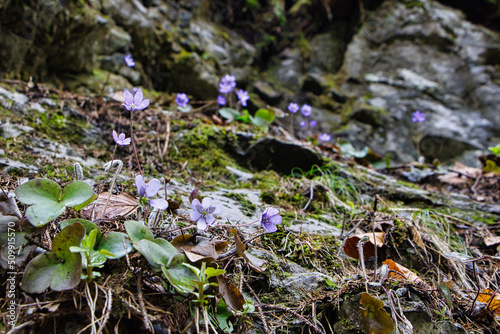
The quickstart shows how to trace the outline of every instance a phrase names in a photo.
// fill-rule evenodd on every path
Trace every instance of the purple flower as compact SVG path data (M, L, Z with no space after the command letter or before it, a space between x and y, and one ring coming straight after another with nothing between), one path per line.
M175 100L176 104L180 107L186 107L189 101L189 99L185 93L178 93Z
M305 122L307 121L301 121L300 123L300 127L305 127L307 123Z
M239 89L236 93L238 97L238 98L241 102L242 106L246 107L247 106L247 102L250 98L248 92L241 89Z
M309 124L310 124L310 127L314 127L318 124L317 123L315 120L311 120Z
M124 60L127 66L129 67L133 67L135 66L135 62L131 55L129 54L127 54L124 58Z
M307 117L311 115L312 111L312 109L310 105L304 104L301 108L301 112L303 116Z
M113 130L113 138L117 145L123 146L130 145L131 141L131 138L126 138L126 135L123 133L122 132L119 136L115 130Z
M143 94L141 89L138 89L134 96L129 92L131 91L125 90L123 91L124 101L123 106L128 110L142 110L148 107L149 105L149 100L147 99L143 99Z
M321 133L323 134L319 135L318 139L321 141L327 142L331 140L331 135L330 135L326 133Z
M234 90L234 89L236 86L236 80L234 76L230 75L225 75L221 80L221 81L219 84L219 91L224 94L229 93Z
M136 94L139 89L140 91L140 88L134 87L132 90L132 94L135 95Z
M299 108L298 104L294 103L290 103L288 106L288 110L292 113L296 113L299 109Z
M424 122L426 119L425 114L424 114L418 110L411 115L413 116L412 119L413 122Z
M135 177L135 181L138 193L141 198L147 198L149 204L154 207L160 210L165 210L168 206L168 202L164 199L159 198L155 199L150 199L157 195L159 190L161 189L161 185L159 180L155 178L151 179L146 186L142 175L138 175Z
M191 206L194 211L190 213L190 217L192 221L197 222L197 227L201 230L205 230L208 226L212 226L215 224L216 218L212 216L222 213L222 206L218 204L212 205L212 199L208 197L204 197L201 204L198 199L194 199L191 203Z
M278 225L282 222L282 218L279 214L279 210L275 209L276 208L268 207L261 216L261 218L260 222L263 228L269 233L276 232L278 228L274 225Z
M226 100L223 96L219 95L217 98L217 102L218 104L223 106L224 105L226 104Z

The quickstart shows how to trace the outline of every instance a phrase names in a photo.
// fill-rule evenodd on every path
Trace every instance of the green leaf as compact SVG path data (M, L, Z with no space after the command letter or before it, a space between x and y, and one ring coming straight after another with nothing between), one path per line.
M91 198L94 194L93 189L86 183L82 181L73 181L65 186L63 190L61 201L66 207L73 207L84 203Z
M210 267L209 266L206 270L207 279L212 277L220 275L225 273L226 271L222 269L217 269Z
M74 181L65 186L64 190L54 181L46 179L34 179L23 184L16 189L16 195L19 201L30 206L26 212L26 216L32 225L37 226L41 226L56 218L63 213L67 207L72 207L88 200L93 195L93 191L91 187L82 181Z
M96 238L98 229L93 229L88 235L85 241L85 238L84 238L87 248L92 249L93 249L96 242Z
M75 219L69 219L61 221L60 224L61 229L63 229L68 226L72 224L77 222L83 225L85 229L85 231L87 235L96 228L97 230L96 242L98 243L102 235L97 225L88 220L77 218L73 218Z
M100 241L97 246L97 251L101 252L100 251L104 250L109 252L113 256L107 256L112 259L117 259L122 257L126 254L131 252L133 248L128 239L126 234L121 232L106 232L102 237ZM125 239L125 246L124 243L124 237Z
M100 251L99 249L99 254L100 254L107 257L112 258L116 258L116 256L107 250L105 249L101 249Z
M228 120L228 123L232 122L235 118L236 117L240 115L240 114L237 110L230 108L222 108L220 109L219 110L219 114L224 118Z
M500 167L496 165L497 164L493 161L488 159L489 160L486 160L484 168L483 166L483 171L486 172L491 172L500 173Z
M82 252L86 252L86 249L76 246L72 246L68 249L72 252L75 253Z
M186 295L194 291L194 289L191 282L197 280L196 275L188 268L183 265L184 263L188 261L184 254L177 254L172 260L168 269L166 266L162 266L161 268L164 274L170 283L174 287L177 292L181 294Z
M364 148L360 150L356 150L351 143L347 141L339 142L339 146L341 150L341 153L347 156L349 156L357 158L363 158L369 153L369 149L368 147L364 147Z
M236 121L237 120L241 122L244 122L249 124L252 123L252 117L249 113L247 109L243 110L243 114L239 116L236 117Z
M188 105L184 107L177 106L177 109L182 112L186 113L192 110L192 106L190 105Z
M488 147L488 151L489 149L493 154L497 155L500 155L500 145L499 145L492 147Z
M252 120L252 123L260 127L266 127L270 125L274 120L275 116L274 112L266 109L259 109L255 114Z
M71 253L70 248L79 246L85 234L85 228L80 223L75 223L63 229L54 239L52 245L52 252L41 254L36 257L27 265L21 284L23 290L30 293L40 293L49 287L57 291L69 290L77 286L80 280L82 265L82 258L80 253Z
M154 239L153 233L142 223L137 221L129 220L129 221L124 222L125 228L130 239L133 243L138 243L142 240L144 239L148 240L153 241Z
M362 307L362 315L365 328L368 333L377 334L388 334L394 330L394 325L391 317L383 308L383 302L376 298L371 296L367 293L361 293L361 298L360 303L363 305L364 309Z
M81 204L77 205L73 207L74 210L78 211L87 206L96 200L99 196L97 194L93 194L89 199Z
M178 250L174 247L167 241L163 239L158 239L154 241L146 240L144 239L134 246L155 268L159 268L162 265L168 265L172 259L175 255L179 254ZM158 245L157 241L163 240ZM168 242L169 246L166 245Z

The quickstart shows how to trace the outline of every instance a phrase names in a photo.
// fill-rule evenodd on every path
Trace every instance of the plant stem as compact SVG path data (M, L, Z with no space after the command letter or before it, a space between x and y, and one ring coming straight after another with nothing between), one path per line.
M133 110L131 110L130 113L130 125L131 139L133 150L138 166L141 176L143 176L142 170L140 164L137 153L135 144L135 140L133 132Z

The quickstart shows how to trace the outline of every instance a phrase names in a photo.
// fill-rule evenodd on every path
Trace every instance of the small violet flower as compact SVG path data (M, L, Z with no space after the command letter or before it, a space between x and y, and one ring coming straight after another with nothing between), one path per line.
M282 218L279 214L279 210L271 207L267 208L261 216L261 218L260 222L263 228L269 233L276 232L278 228L274 225L278 225L282 222Z
M147 99L143 99L143 94L141 89L138 89L134 96L128 90L124 90L123 93L124 98L124 102L122 105L128 110L142 110L148 107L149 105L149 100Z
M130 54L127 54L124 58L124 60L127 66L130 67L134 67L136 65L134 60Z
M318 124L317 123L315 120L311 120L309 124L310 124L310 127L314 127Z
M294 103L290 103L288 106L288 110L292 113L296 113L299 109L299 108L298 104Z
M217 98L217 103L222 106L226 104L226 100L223 96L219 95Z
M307 121L301 121L300 123L300 127L305 127L307 123L305 122Z
M115 130L113 130L113 138L117 145L122 146L130 145L131 142L131 138L126 138L126 135L123 133L122 132L119 136Z
M138 175L135 177L135 181L138 193L141 198L147 198L149 204L154 207L160 210L165 210L168 206L168 202L164 199L160 198L152 199L152 197L156 196L161 188L160 180L154 178L149 181L147 185L144 180L142 175Z
M323 133L319 135L318 139L321 141L327 142L331 140L331 135L330 135L326 133Z
M218 204L212 204L212 199L208 197L204 197L201 203L198 199L194 199L191 203L192 208L194 211L190 213L190 217L193 222L197 222L197 227L201 230L205 230L209 226L214 226L216 219L213 215L221 214L222 210L222 206Z
M180 107L186 107L189 101L189 99L185 93L178 93L175 100L176 104Z
M238 97L238 98L241 102L241 105L245 107L247 106L247 102L250 98L248 92L241 89L239 89L236 93Z
M310 105L304 104L301 108L301 112L304 117L307 117L311 115L312 111L312 107Z
M412 119L413 122L424 122L426 119L425 114L424 114L418 110L411 115L413 116Z
M221 80L221 81L219 84L219 92L223 94L229 93L233 91L236 86L236 80L234 76L230 75L225 75Z

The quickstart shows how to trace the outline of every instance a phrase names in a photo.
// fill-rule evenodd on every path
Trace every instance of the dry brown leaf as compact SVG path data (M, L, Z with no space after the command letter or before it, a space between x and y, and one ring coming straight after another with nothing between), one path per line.
M484 238L485 245L489 247L490 246L500 244L500 236L488 236Z
M364 244L363 249L363 256L366 261L368 259L375 254L375 243L378 247L382 247L384 244L385 232L377 232L375 233L368 233L355 235L350 237L346 239L344 246L344 250L345 254L352 258L359 260L360 256L359 257L358 243L363 237L367 236L370 240Z
M389 277L396 277L394 278L399 279L403 278L418 284L423 282L417 275L407 268L401 265L400 265L389 259L387 259L382 263L387 265L391 271L389 274ZM400 275L396 274L398 273L402 274Z
M469 167L456 161L452 172L442 176L438 179L443 183L455 185L473 183L475 179L482 175L482 170L478 168Z
M489 304L488 305L488 309L493 312L498 316L500 316L500 295L498 294L493 295L494 291L488 288L481 293L479 294L477 300L480 302Z
M218 240L201 237L197 237L190 235L184 234L186 235L180 235L175 238L171 241L171 244L186 255L191 262L196 262L202 260L206 260L210 262L216 259L219 253L223 251L227 246L227 242Z
M217 278L218 288L226 304L230 310L234 310L243 311L243 307L245 303L245 299L244 297L235 285L228 281L228 279L222 275L218 275Z
M107 208L106 207L105 217L103 217L103 211L109 196L109 192L102 192L98 197L96 201L92 204L83 209L84 214L90 216L93 209L95 219L104 218L111 219L117 217L125 217L133 213L137 210L138 206L138 199L128 193L124 192L117 195L111 195Z
M268 263L267 262L252 255L246 251L246 247L245 245L241 240L238 234L236 229L231 229L230 232L235 236L235 240L237 252L244 260L247 265L254 270L260 273L262 273L267 269L263 268L263 266Z

